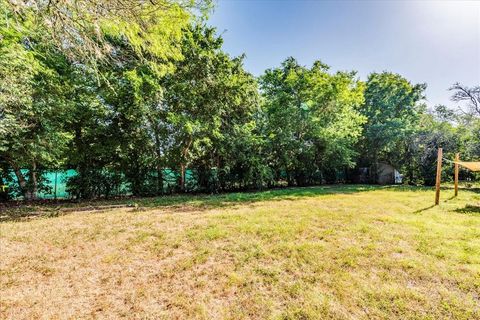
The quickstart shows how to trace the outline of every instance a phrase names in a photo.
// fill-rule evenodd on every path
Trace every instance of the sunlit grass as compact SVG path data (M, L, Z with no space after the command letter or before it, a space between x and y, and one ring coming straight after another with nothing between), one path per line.
M0 317L15 319L50 318L105 318L294 319L380 319L471 319L480 318L480 194L462 189L458 198L452 198L453 190L443 190L441 206L433 207L433 190L426 188L388 188L357 186L336 186L208 196L184 196L135 200L140 208L125 208L93 213L84 212L22 222L1 223L0 296Z

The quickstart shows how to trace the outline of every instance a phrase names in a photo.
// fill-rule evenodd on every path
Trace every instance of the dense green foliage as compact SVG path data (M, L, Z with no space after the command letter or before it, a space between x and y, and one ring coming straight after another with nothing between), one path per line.
M303 185L322 181L323 175L331 176L337 171L354 165L353 158L355 154L354 145L361 134L361 126L366 119L359 113L359 108L363 102L363 84L356 80L354 73L343 73L329 74L327 66L318 61L314 63L311 70L301 66L292 58L288 58L280 68L266 71L265 75L260 78L261 87L265 98L264 111L266 118L265 138L268 139L269 148L266 155L276 172L276 179L280 178L281 173L285 173L289 184Z
M388 162L397 166L401 165L405 158L401 151L405 149L404 144L406 139L412 135L417 127L422 110L422 105L418 103L422 98L422 94L426 85L412 85L405 79L397 74L384 72L379 74L375 73L371 74L367 80L365 94L365 102L362 108L362 112L368 120L364 128L363 138L361 143L362 157L362 162L366 165L371 164L375 165L379 162Z
M256 189L282 185L304 185L354 180L358 167L370 167L370 180L375 183L378 163L389 163L405 174L405 182L413 184L433 184L437 147L442 146L447 157L452 158L455 152L461 152L464 159L474 159L480 157L480 121L476 112L478 88L452 87L455 102L467 101L469 113L457 113L441 105L429 111L423 100L425 85L411 83L400 75L387 72L371 74L366 82L361 82L354 72L330 72L328 66L317 60L311 67L302 66L293 58L286 59L279 67L267 70L258 80L243 69L243 57L231 57L222 50L223 39L195 13L204 12L211 2L163 1L137 6L135 1L118 12L115 1L88 2L53 1L51 8L41 1L37 4L0 0L4 14L0 18L0 184L16 179L17 188L8 191L21 193L26 199L33 198L45 187L42 171L56 169L75 169L78 174L67 182L71 195L80 198L109 197L117 194L154 195L177 191L195 191L214 192L241 189ZM166 183L165 169L170 169L178 180L174 183ZM68 19L58 15L58 6L73 13ZM474 176L463 173L466 179ZM192 176L187 180L187 169Z

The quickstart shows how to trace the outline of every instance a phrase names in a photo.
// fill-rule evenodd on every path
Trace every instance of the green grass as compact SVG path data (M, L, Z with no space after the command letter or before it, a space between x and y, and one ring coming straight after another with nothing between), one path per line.
M480 319L480 193L461 189L459 198L454 198L452 189L443 190L441 206L432 207L434 192L429 188L352 186L323 187L286 189L252 193L239 193L210 196L184 196L114 201L118 204L133 201L140 207L114 209L101 212L75 212L57 217L1 223L0 296L0 319L61 318L226 319Z
M369 185L330 185L321 187L307 188L292 188L274 189L265 191L251 192L238 192L209 195L205 194L180 194L168 195L160 197L152 197L142 198L128 197L113 199L102 199L77 201L60 200L57 202L50 201L44 202L31 202L24 205L6 207L0 214L0 221L9 221L41 216L48 217L56 216L77 210L84 211L103 210L103 206L121 206L136 207L141 209L146 208L153 208L168 207L172 209L177 208L183 210L195 208L212 208L229 206L241 203L251 203L261 201L295 199L307 197L314 197L320 195L345 193L347 194L379 189L389 189L397 191L404 190L409 190L413 187L405 186L397 186L393 188L389 186L382 187ZM415 187L415 190L420 190L420 187Z

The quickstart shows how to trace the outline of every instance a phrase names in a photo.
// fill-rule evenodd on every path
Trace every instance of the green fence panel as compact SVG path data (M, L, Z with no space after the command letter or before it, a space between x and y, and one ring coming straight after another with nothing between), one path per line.
M48 191L47 192L43 191L38 193L38 198L43 199L66 199L70 197L70 195L67 191L67 182L69 178L74 176L78 173L73 169L67 169L69 170L47 171L42 174L43 184ZM163 190L168 193L177 187L179 179L179 173L170 169L164 169L162 173L164 182L163 183ZM195 176L192 170L187 169L185 173L186 177L186 185L188 186L188 190L196 190L198 187ZM18 181L13 171L10 175L11 178L8 184L8 190L18 190ZM129 183L123 183L119 191L119 195L131 195ZM11 194L14 199L22 199L22 195L17 192ZM24 176L28 177L28 170L22 169Z
M67 179L77 174L75 170L71 169L65 171L53 171L44 173L43 177L45 180L49 190L52 192L48 193L40 193L39 197L43 199L68 198L70 196L66 190Z

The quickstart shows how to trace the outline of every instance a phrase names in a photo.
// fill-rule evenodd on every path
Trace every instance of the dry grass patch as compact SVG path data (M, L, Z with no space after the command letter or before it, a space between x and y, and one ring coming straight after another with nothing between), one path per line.
M0 223L1 241L0 280L1 291L0 316L7 319L74 319L107 318L152 319L322 319L326 318L343 319L480 319L480 214L470 208L480 201L479 193L462 191L459 198L444 201L440 207L430 208L434 192L420 188L355 188L347 187L295 189L249 195L210 197L199 205L189 205L189 210L183 211L178 208L158 207L140 211L125 208L99 213L82 213L22 222ZM445 191L443 197L447 199L452 191Z

